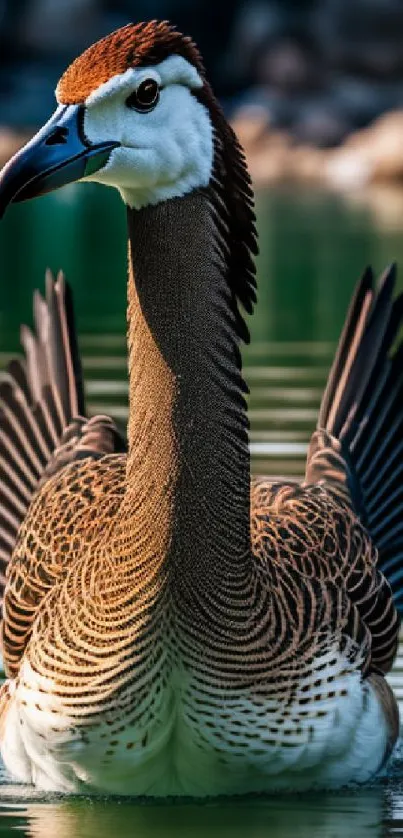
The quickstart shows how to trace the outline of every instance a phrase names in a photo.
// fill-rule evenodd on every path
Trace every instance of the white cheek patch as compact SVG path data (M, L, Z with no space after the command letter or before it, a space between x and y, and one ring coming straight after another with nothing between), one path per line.
M194 96L188 85L200 87L202 82L195 68L179 56L172 56L156 67L130 71L107 82L87 100L84 124L84 131L89 141L94 144L107 140L117 140L121 145L112 152L107 164L100 170L84 180L97 181L118 188L127 204L132 207L139 208L148 204L154 204L171 197L178 197L194 189L206 186L210 180L213 160L213 132L209 111ZM127 107L124 101L143 79L152 77L161 82L160 100L150 113L139 113ZM108 95L104 90L109 84Z

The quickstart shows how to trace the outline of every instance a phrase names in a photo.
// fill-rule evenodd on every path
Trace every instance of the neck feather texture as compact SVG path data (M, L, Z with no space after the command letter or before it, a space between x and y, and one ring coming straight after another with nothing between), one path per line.
M175 577L173 588L184 597L187 593L216 586L219 578L242 576L247 571L250 553L250 468L248 442L248 427L238 345L237 316L228 275L228 257L209 197L209 190L204 190L137 211L128 210L129 258L129 347L130 405L127 503L143 510L142 518L153 533L153 543L166 553L165 559Z

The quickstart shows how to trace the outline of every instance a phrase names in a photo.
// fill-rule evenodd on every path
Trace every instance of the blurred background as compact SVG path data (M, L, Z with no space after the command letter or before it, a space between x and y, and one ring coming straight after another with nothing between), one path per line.
M246 146L255 180L263 183L286 179L321 181L343 186L372 181L397 179L403 175L402 129L403 83L403 4L401 0L19 0L17 0L0 0L0 158L4 161L23 136L37 128L52 110L54 85L65 66L90 43L129 21L166 17L197 39L211 79Z

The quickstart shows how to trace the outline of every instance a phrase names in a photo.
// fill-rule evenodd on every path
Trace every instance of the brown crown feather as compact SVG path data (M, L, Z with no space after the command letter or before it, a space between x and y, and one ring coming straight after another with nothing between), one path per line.
M204 69L199 51L191 39L183 35L167 22L152 21L147 23L129 24L117 30L91 46L70 65L60 79L57 89L57 97L62 104L76 104L84 101L94 90L114 76L123 73L131 68L158 64L170 55L176 54L182 56L197 68L198 72L204 77Z
M173 54L181 55L196 68L203 81L203 87L193 93L208 108L214 128L215 144L215 158L210 193L222 219L229 253L228 266L228 280L232 288L238 319L238 328L240 336L247 340L248 332L237 306L239 300L249 313L256 299L255 267L251 255L257 252L253 195L250 179L242 149L232 129L227 122L207 80L201 56L193 41L180 33L168 22L151 21L147 23L128 24L91 46L68 67L58 84L57 95L60 102L67 104L83 103L91 92L115 75L120 74L132 67L153 66Z

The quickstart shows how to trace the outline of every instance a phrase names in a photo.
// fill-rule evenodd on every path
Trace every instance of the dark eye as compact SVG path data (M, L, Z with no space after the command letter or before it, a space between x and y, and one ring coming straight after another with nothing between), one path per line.
M130 94L126 101L126 106L139 112L145 113L153 109L156 105L159 99L159 87L157 81L151 78L143 80L134 92Z

